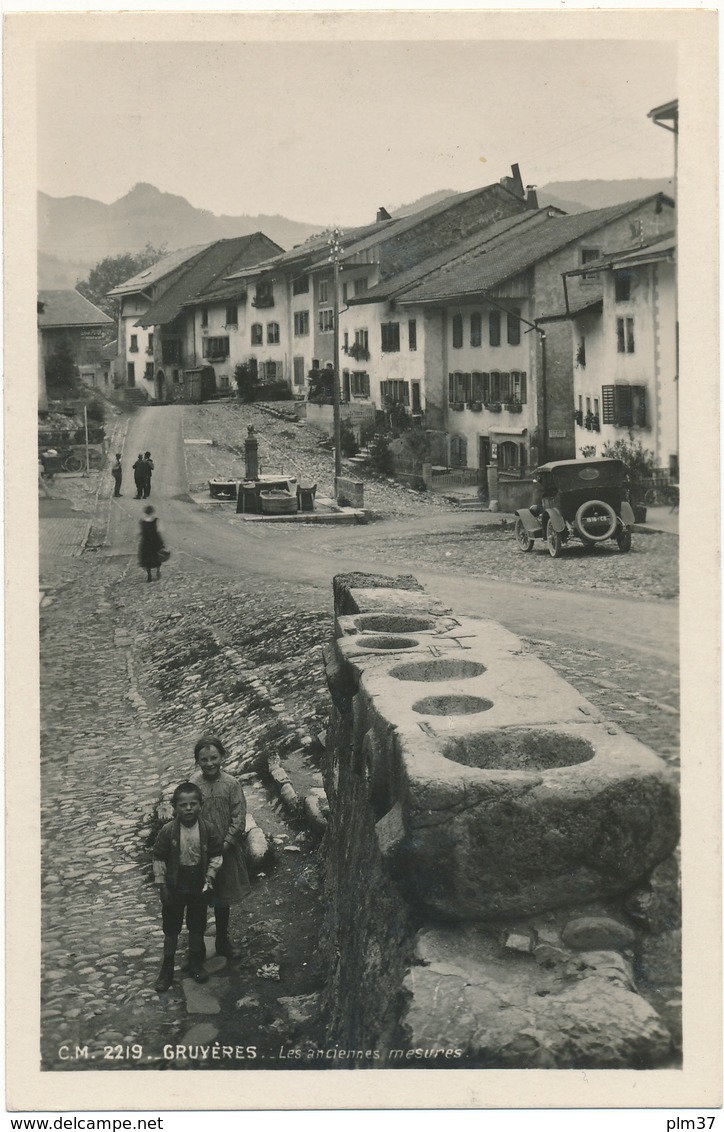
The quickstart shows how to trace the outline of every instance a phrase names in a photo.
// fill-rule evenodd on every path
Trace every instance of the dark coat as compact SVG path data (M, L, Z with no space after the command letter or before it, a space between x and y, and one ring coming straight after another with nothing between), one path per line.
M157 836L153 849L153 858L167 862L166 884L172 892L178 885L180 858L180 822L177 817L163 826ZM200 838L201 862L201 875L205 877L209 859L223 854L223 841L215 826L199 817L198 821Z
M156 568L161 565L160 551L164 546L163 540L157 528L157 518L141 520L140 524L139 565L147 569Z

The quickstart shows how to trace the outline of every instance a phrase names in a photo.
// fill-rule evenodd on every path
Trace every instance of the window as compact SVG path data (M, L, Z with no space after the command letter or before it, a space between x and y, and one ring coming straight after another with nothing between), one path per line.
M349 332L345 331L343 335L343 339L342 348L345 354L349 349Z
M260 379L264 382L272 382L282 380L283 374L282 362L272 361L265 361L260 363L259 368Z
M369 398L370 394L370 381L368 373L363 371L352 371L350 374L350 392L352 396L363 398Z
M180 374L179 370L174 368L173 371L173 384L180 384Z
M369 350L369 337L367 329L355 330L355 345L365 350Z
M482 338L482 317L480 312L472 312L470 322L470 343L471 347L480 347Z
M368 288L368 281L367 276L353 281L354 296L358 296L367 292Z
M201 312L201 328L208 328L208 311L205 307Z
M219 380L220 388L223 390L229 390L229 379L228 375L224 374L225 375L220 375Z
M295 386L303 386L305 377L304 357L293 357L293 381Z
M342 285L342 300L345 305L348 300L348 285L345 281Z
M251 345L261 345L263 342L263 329L262 324L256 323L251 325Z
M309 293L309 277L305 275L293 280L292 287L292 291L294 295L305 294Z
M258 308L274 307L273 284L270 280L256 284L255 291L255 297L251 304Z
M416 320L413 319L408 321L408 346L410 351L416 351L417 347L416 328Z
M397 352L400 348L400 330L398 322L381 324L381 347L383 352Z
M294 332L295 336L304 336L309 334L309 311L298 311L294 313Z
M489 376L489 396L485 399L491 402L496 403L500 401L501 397L501 377L500 373L496 371L492 371Z
M615 302L622 302L629 301L631 296L631 276L629 271L616 271L614 274Z
M181 357L180 344L179 340L162 340L162 358L163 364L167 365L181 362Z
M318 300L320 304L329 302L329 281L320 281L318 289Z
M601 250L598 248L581 248L580 253L580 262L582 267L601 258ZM595 280L596 276L595 272L581 274L581 278L582 282Z
M480 372L473 372L471 375L471 402L479 403L484 400L483 391L483 381L484 375Z
M238 309L237 304L226 306L225 326L230 327L234 327L238 326Z
M153 354L154 344L154 337L153 333L149 333L148 338L147 353Z
M461 348L463 344L463 318L461 314L456 314L452 320L452 344L453 348Z
M448 395L450 403L464 403L471 400L470 392L471 388L471 374L456 371L449 374L449 384Z
M511 399L516 403L523 404L527 404L527 374L523 371L512 371L510 375L510 391Z
M626 427L645 427L647 423L646 402L646 387L634 385L602 386L603 423Z
M507 342L511 345L519 345L521 340L520 317L520 308L514 308L507 313Z
M209 359L226 359L229 355L229 339L227 335L222 337L207 337L202 340L202 357Z
M617 349L618 353L627 353L631 354L635 352L634 327L634 322L633 318L617 318L616 322L617 326Z
M127 382L129 386L133 386L135 383L135 362L127 363Z
M152 380L154 376L154 369L153 362L148 362L145 366L145 370L144 377L148 380Z
M388 400L394 404L399 404L409 406L409 386L408 382L400 380L389 380L380 382L380 391L383 401Z
M519 454L518 445L514 442L510 441L506 441L498 444L498 468L514 468L518 467L519 461Z
M493 347L498 347L501 343L501 320L500 311L496 310L491 310L488 317L489 325L489 344Z
M319 311L319 328L320 332L332 332L334 329L334 312L332 308L326 308Z
M279 323L275 322L271 322L267 324L267 344L278 344L280 340L280 330Z
M138 337L135 333L130 336L130 346L129 348L130 352L138 352Z

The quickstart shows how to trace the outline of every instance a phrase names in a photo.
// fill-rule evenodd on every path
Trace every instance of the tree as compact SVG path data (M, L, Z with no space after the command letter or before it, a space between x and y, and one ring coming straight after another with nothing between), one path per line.
M255 401L257 396L259 386L258 369L256 358L252 357L245 363L240 363L235 367L234 378L237 384L239 399L243 402L249 403Z
M68 339L64 337L59 341L52 354L46 359L45 366L46 383L50 392L65 394L77 388L79 384L78 372L72 348Z
M652 478L655 462L655 457L652 451L644 448L640 441L631 430L628 435L628 440L621 439L604 444L602 451L603 457L619 459L625 465L627 478L630 486L632 502L642 502L645 491Z
M334 404L334 391L335 371L331 368L318 369L314 368L308 371L308 391L307 398L309 402L320 404Z
M76 289L97 307L114 319L117 311L117 299L107 297L109 291L155 263L166 254L166 245L156 249L148 242L143 250L137 253L128 253L107 257L97 263L90 271L87 279L79 281L76 285Z

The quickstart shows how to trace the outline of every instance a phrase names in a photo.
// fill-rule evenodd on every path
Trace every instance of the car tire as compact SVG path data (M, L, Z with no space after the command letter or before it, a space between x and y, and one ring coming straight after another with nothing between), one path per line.
M631 531L627 529L623 529L616 537L616 542L621 553L627 553L631 550L632 542L632 538Z
M67 456L63 464L64 469L70 472L79 472L83 467L83 460L75 454Z
M552 558L557 558L561 556L562 552L562 541L561 534L554 529L549 520L546 533L546 541L549 554Z
M529 552L532 548L534 544L534 540L527 531L521 519L517 518L515 526L515 536L520 550L524 552Z
M577 530L585 541L595 543L604 541L612 537L616 532L618 521L614 508L608 503L602 500L588 500L579 507L576 513L574 522ZM586 528L584 521L589 511L602 512L601 519L605 516L609 521L604 533L593 534Z

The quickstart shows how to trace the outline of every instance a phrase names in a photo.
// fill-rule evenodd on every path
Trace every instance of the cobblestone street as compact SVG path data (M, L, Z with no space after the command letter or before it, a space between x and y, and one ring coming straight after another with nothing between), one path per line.
M256 1049L257 1053L207 1067L272 1068L275 1047L303 1032L307 1045L315 1041L315 1001L323 979L317 952L321 915L317 839L282 808L263 774L269 755L280 755L300 793L322 786L317 765L329 707L319 647L331 630L331 581L340 556L362 553L389 571L412 573L426 565L456 575L466 572L541 587L639 592L667 609L676 587L677 543L675 536L642 532L631 555L603 552L553 561L546 555L520 553L500 516L454 515L445 500L375 481L365 484L366 503L392 521L336 530L298 526L265 528L236 569L214 564L213 530L226 540L243 535L241 520L230 511L202 509L208 535L202 555L175 553L158 583L146 585L131 548L108 543L110 485L107 471L81 480L58 478L41 522L42 956L42 1059L46 1069L187 1067L188 1063L162 1057L163 1046L205 1042ZM219 733L230 751L228 771L242 777L250 812L267 839L271 853L253 879L251 899L232 911L232 930L244 951L238 965L212 957L209 982L200 988L180 970L186 953L183 937L172 991L159 995L152 988L161 958L160 908L151 879L150 844L173 786L193 770L193 744L206 729ZM678 680L673 656L643 667L624 638L616 647L602 646L582 624L566 646L550 637L544 607L524 635L528 646L624 728L678 765ZM206 476L238 473L240 460L215 433L256 421L263 455L270 433L276 437L275 468L291 457L306 477L320 478L332 460L306 432L303 446L277 435L289 426L255 410L250 418L228 405L186 407L184 437L217 439L217 446L189 444L184 449L189 480L199 491ZM200 513L187 498L175 503L176 515ZM88 1048L88 1058L67 1058L74 1047ZM311 561L315 580L295 568ZM182 498L170 483L166 503ZM278 980L257 973L278 966Z

